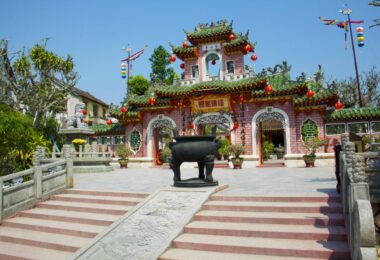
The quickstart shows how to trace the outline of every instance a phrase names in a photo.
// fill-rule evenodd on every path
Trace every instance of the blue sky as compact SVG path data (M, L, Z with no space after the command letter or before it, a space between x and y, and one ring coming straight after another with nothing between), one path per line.
M357 51L359 72L367 71L374 65L380 68L380 49L375 47L380 44L380 27L368 29L373 19L380 18L380 7L373 7L368 5L369 0L344 1L340 0L296 0L248 1L232 0L206 1L202 0L182 1L126 1L116 0L112 1L40 0L29 1L17 0L0 0L0 38L8 38L11 51L15 51L32 46L49 36L48 49L62 55L71 54L76 64L76 69L81 76L78 87L91 93L108 103L112 102L118 104L125 95L125 82L121 79L120 60L127 56L121 49L128 44L136 51L148 45L147 51L133 64L133 75L141 74L149 78L150 68L149 59L155 47L162 45L169 51L169 41L176 45L181 44L185 36L183 29L190 31L199 23L228 19L234 21L234 32L245 32L250 29L250 39L257 42L256 51L259 58L254 67L256 71L280 63L286 59L292 66L292 76L295 77L304 72L309 76L316 72L318 63L322 65L327 78L342 79L355 75L350 46L347 52L344 48L344 31L335 26L325 26L318 20L319 16L344 20L345 16L337 12L347 4L353 11L352 20L365 20L364 29L365 47ZM174 65L176 72L181 72L178 60ZM246 64L253 65L247 54Z

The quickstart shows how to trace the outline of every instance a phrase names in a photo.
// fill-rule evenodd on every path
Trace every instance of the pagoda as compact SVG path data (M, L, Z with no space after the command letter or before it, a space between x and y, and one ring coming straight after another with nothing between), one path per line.
M211 127L216 125L219 138L226 139L233 144L240 144L245 147L244 159L244 167L253 167L265 164L267 159L275 159L286 166L303 166L302 156L305 152L301 144L308 138L317 137L329 140L328 144L317 151L322 165L333 163L332 147L340 140L340 133L347 131L348 123L357 112L352 112L350 117L345 114L347 110L341 109L337 94L326 89L315 93L309 87L309 83L303 75L294 81L278 82L275 72L270 76L264 71L260 73L245 69L244 56L248 54L253 61L257 59L255 52L255 43L249 40L249 35L233 31L232 23L223 20L215 23L199 24L192 33L185 30L187 41L178 46L171 45L173 55L169 58L173 62L180 59L180 67L184 71L182 79L175 81L173 85L152 87L144 96L129 96L123 111L113 111L112 115L119 119L119 124L99 127L99 135L110 133L123 133L125 139L138 161L146 165L161 164L161 154L167 146L172 130L178 130L179 135L208 135ZM380 125L376 121L380 116L380 109L373 113L369 111L359 112L366 115L367 129L370 132L373 124L377 130ZM273 150L283 151L276 156L265 154L268 143Z

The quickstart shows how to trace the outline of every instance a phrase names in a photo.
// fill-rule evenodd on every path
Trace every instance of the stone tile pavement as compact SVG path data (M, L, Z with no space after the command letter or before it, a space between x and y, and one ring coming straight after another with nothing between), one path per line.
M218 193L220 195L282 195L294 195L311 196L336 195L336 181L333 167L297 168L277 167L279 168L248 168L240 170L226 169L214 169L213 176L221 184L229 184L229 188ZM86 174L83 173L74 175L74 188L81 189L87 189L136 192L146 192L151 193L161 188L167 187L172 185L173 172L169 169L161 168L130 168L126 169L117 169L113 172ZM198 169L185 168L181 170L183 179L197 177Z

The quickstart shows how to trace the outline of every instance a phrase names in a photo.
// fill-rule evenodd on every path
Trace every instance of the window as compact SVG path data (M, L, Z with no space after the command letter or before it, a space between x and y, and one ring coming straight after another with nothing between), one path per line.
M342 124L326 124L325 127L326 131L326 135L338 135L342 134L346 132L346 127L344 123L340 123Z
M198 65L194 65L193 67L192 65L192 77L195 78L199 78L199 70Z
M93 117L98 117L98 106L97 105L93 104Z
M125 136L123 135L119 136L114 136L114 144L124 144L125 142Z
M380 133L380 121L376 122L371 122L371 132L374 133Z
M359 123L348 123L348 132L351 132L356 134L363 133L368 133L368 123L366 122L361 122Z
M302 140L305 141L309 139L310 139L314 138L318 136L318 128L315 122L309 119L303 123L301 130Z
M110 136L102 136L101 138L101 142L99 143L104 144L112 144L112 137Z
M234 73L234 62L232 61L227 61L226 65L227 69L227 73L235 74Z
M135 129L130 133L129 138L129 145L132 151L135 153L139 151L141 144L141 136L139 132Z

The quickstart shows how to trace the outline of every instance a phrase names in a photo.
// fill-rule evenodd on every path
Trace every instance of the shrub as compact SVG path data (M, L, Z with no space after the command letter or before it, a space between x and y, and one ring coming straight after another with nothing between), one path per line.
M123 160L126 160L129 156L133 154L133 152L127 147L123 145L123 146L118 147L116 151L118 156Z
M228 149L231 155L235 158L240 158L240 155L245 152L245 148L241 145L239 144L235 144L233 145L229 145Z

